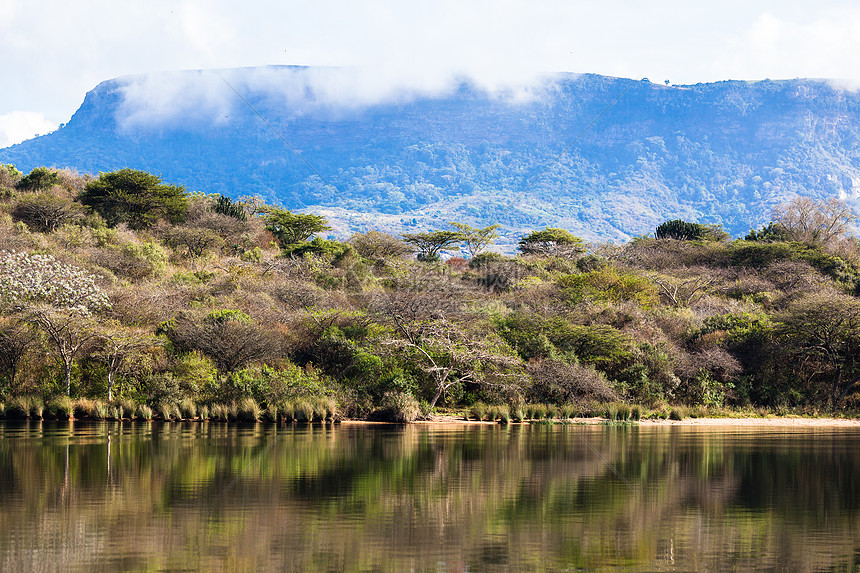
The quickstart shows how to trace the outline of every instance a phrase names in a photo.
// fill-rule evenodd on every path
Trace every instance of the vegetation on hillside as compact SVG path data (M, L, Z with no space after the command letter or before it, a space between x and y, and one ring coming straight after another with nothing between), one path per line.
M599 403L676 406L851 409L860 377L860 249L847 230L854 214L839 202L800 198L775 209L773 223L741 240L730 240L720 228L675 220L656 228L657 238L641 237L623 245L587 244L564 229L538 229L522 238L518 257L506 257L489 250L497 230L452 223L450 228L395 237L371 229L342 242L314 236L328 228L324 218L268 206L252 196L235 201L167 185L152 175L127 169L93 178L62 170L40 168L25 176L12 166L0 166L0 399L29 415L74 416L73 399L98 399L114 414L139 410L143 416L261 418L306 420L344 416L409 421L442 405L466 409L494 407L519 420L530 403L560 409L596 409ZM444 249L464 245L472 258L439 258Z

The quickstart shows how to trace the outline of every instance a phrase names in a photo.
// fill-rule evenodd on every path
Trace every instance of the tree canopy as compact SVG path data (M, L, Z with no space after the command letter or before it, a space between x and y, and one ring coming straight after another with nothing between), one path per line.
M270 208L265 216L266 227L276 238L282 249L306 241L312 236L323 231L332 229L326 223L325 218L319 215L311 214L298 214L285 209Z
M525 255L554 256L565 258L574 258L585 251L585 246L581 238L575 236L565 229L547 227L542 230L533 232L523 237L518 244L519 250Z
M184 221L188 208L188 198L184 187L164 184L159 177L145 172L126 168L115 172L101 173L98 179L87 184L80 198L81 203L93 209L103 217L110 227L125 222L131 229L145 229L151 227L159 220L166 220L174 224Z

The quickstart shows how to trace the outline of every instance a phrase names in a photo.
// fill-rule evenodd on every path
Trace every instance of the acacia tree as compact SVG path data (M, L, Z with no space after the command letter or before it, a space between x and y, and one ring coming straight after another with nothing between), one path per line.
M124 222L132 229L146 229L163 219L175 223L183 222L188 210L188 197L183 187L164 184L159 177L145 172L126 168L118 171L100 174L99 178L87 184L80 198L80 202L98 212L111 227Z
M418 250L417 260L427 262L431 262L439 260L439 252L443 249L458 243L462 241L464 237L462 233L457 231L451 231L440 230L420 233L409 233L403 234L404 241L413 246Z
M71 370L74 360L92 343L96 336L92 312L109 306L108 296L95 284L95 277L75 266L61 263L49 255L29 255L25 253L6 252L0 254L0 307L7 309L39 327L47 336L54 357L64 370L66 395L70 395L71 383Z
M482 228L476 228L462 223L452 222L450 223L462 236L462 240L465 245L470 257L472 259L492 243L499 236L498 229L502 226L495 224Z
M312 236L323 231L332 229L326 223L325 217L313 214L302 214L294 213L288 210L277 208L270 208L265 215L266 227L276 238L282 249L308 240Z
M585 246L581 238L575 236L565 229L547 227L542 230L533 232L523 237L518 244L519 249L524 255L553 256L569 259L575 258L586 251Z

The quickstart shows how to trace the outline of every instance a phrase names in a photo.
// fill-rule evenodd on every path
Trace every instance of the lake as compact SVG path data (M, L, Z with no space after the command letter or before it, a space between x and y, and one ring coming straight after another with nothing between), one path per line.
M238 571L337 572L710 571L860 571L860 430L854 428L530 425L425 425L395 426L355 424L290 426L133 422L79 423L0 423L0 571Z

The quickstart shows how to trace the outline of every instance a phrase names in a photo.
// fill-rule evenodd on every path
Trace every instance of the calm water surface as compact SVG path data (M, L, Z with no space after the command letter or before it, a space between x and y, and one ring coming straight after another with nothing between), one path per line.
M297 426L131 423L34 423L0 425L0 571L296 571L438 572L561 571L860 571L860 429L575 426Z

